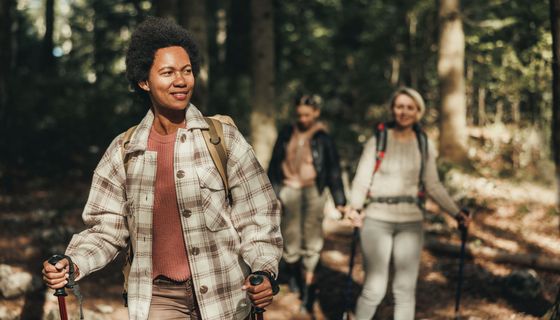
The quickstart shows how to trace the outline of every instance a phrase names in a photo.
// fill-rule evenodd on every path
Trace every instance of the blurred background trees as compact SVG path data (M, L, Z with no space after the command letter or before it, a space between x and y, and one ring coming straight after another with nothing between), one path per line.
M481 174L514 177L523 174L536 178L550 176L539 163L550 160L552 140L552 40L549 5L546 1L512 0L437 1L387 0L268 0L151 1L147 0L1 0L0 5L0 134L0 175L3 190L14 190L26 185L89 179L93 168L112 138L140 120L148 107L132 99L124 74L124 55L131 32L147 15L166 16L188 28L200 44L204 61L193 101L207 114L224 113L233 116L241 130L253 142L265 166L275 135L275 126L290 120L293 98L299 92L317 93L322 97L323 113L345 162L351 166L357 161L363 141L372 133L373 125L388 118L386 103L392 91L403 84L418 88L426 99L429 110L424 123L434 139L440 134L440 153L451 160L470 161ZM498 167L492 164L497 158L503 164Z

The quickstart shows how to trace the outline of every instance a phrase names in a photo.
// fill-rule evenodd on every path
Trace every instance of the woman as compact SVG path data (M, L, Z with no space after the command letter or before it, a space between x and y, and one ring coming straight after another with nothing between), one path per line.
M273 150L268 173L272 184L283 205L283 215L281 225L281 229L284 241L284 250L283 255L293 288L300 285L303 311L312 312L315 290L314 281L314 273L320 259L320 252L323 246L322 224L325 199L325 194L324 190L328 187L338 210L342 210L346 202L341 176L341 172L338 155L334 143L323 124L319 120L320 113L318 97L312 95L304 95L295 99L294 105L296 116L296 123L287 125L281 130Z
M223 124L223 135L227 149L227 166L230 201L226 197L223 183L206 145L202 131L209 128L201 113L190 102L199 65L197 47L187 31L167 19L149 18L134 31L126 57L126 75L131 85L149 109L125 147L122 133L111 144L95 170L90 195L83 214L84 221L88 228L72 238L66 253L75 264L79 280L108 264L130 240L134 253L128 280L128 306L130 319L244 319L249 313L251 304L265 308L272 300L274 280L282 250L282 241L279 225L279 205L265 172L259 164L252 149L235 127ZM60 288L67 283L69 260L65 259L52 266L46 260L43 266L44 279L50 288ZM261 285L251 286L248 280L250 272L265 276ZM125 169L124 159L128 159Z
M394 121L387 125L385 137L385 155L377 155L378 143L374 135L366 144L352 185L350 217L356 226L361 227L361 248L364 259L365 280L362 292L357 303L356 318L362 320L371 319L385 294L389 276L389 264L392 256L394 265L393 292L395 299L394 319L399 320L413 319L415 307L415 291L423 242L421 192L423 188L446 211L466 226L470 222L467 214L458 208L439 181L436 168L436 153L432 143L427 141L427 153L423 162L417 135L422 134L417 125L425 111L424 101L418 92L409 88L401 88L394 93L390 101L390 107ZM375 160L381 156L383 161Z

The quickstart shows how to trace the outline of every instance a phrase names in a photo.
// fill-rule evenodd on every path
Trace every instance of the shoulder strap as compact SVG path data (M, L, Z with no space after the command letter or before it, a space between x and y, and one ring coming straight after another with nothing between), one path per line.
M229 186L227 175L227 152L225 146L222 123L218 119L211 117L203 117L209 126L209 130L201 130L205 138L205 142L210 153L212 159L220 175L224 185L227 199L230 199Z
M420 201L421 208L423 209L423 202L425 198L425 188L424 179L425 165L428 155L428 141L426 133L422 130L420 126L416 124L414 127L414 131L415 131L419 149L421 157L420 169L419 174L418 197Z
M133 253L132 246L129 239L127 243L127 247L123 250L125 255L125 260L122 267L122 271L124 280L123 285L123 292L122 294L124 302L125 307L129 306L128 305L128 293L127 295L128 287L128 278L130 271L133 257ZM121 155L123 159L124 168L127 175L128 169L129 161L130 157L126 156L125 149L130 142L135 131L137 127L137 124L127 130L124 135L122 140L121 151Z
M387 142L387 125L384 123L380 123L377 127L375 132L376 136L376 161L373 174L374 174L378 171L385 154Z
M125 167L125 173L129 172L128 171L129 157L126 157L125 150L126 146L129 144L132 137L137 127L137 125L134 126L129 128L125 133L122 142L121 151L121 155L123 159L124 169Z

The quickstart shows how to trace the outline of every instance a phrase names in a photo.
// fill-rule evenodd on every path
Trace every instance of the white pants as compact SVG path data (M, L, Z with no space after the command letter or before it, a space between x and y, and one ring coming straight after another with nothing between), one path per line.
M356 320L370 320L374 315L378 306L385 295L389 277L389 266L392 255L394 267L394 275L392 288L395 301L394 320L413 320L415 312L415 292L420 263L421 252L423 244L423 233L422 222L392 223L366 218L360 234L361 238L360 242L364 261L365 279L363 289L357 303L356 312Z

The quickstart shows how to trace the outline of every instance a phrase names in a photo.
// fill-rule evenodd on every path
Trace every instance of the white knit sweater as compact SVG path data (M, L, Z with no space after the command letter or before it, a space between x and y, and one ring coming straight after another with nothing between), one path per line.
M388 130L385 156L377 173L372 178L376 154L376 140L375 135L366 143L352 184L351 201L352 208L362 209L368 192L374 196L417 196L418 190L420 166L420 153L417 140L401 141L396 140L393 135L393 130ZM451 198L439 180L435 162L437 155L432 142L428 141L428 158L425 163L424 176L424 182L427 193L441 208L450 214L454 215L459 212L459 208ZM423 219L422 213L416 204L408 203L391 204L383 203L370 203L365 209L367 217L389 222L404 222L419 221Z

